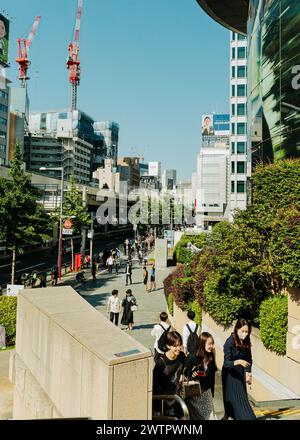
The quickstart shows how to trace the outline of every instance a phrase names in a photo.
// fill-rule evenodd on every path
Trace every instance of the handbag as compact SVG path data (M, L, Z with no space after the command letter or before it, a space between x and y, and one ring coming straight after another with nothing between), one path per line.
M138 310L138 309L137 305L132 305L131 307L131 311L134 312Z
M184 399L194 397L200 397L202 392L200 383L199 381L189 380L185 379L181 384L181 386L179 392L179 396Z

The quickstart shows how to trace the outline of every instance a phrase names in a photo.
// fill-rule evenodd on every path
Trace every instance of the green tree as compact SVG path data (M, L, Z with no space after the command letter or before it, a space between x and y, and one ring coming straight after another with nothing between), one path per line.
M42 243L50 239L50 229L49 218L43 207L38 201L40 193L31 185L31 175L25 172L23 168L23 163L18 142L15 146L14 155L9 173L11 179L0 178L0 243L12 252L12 260L11 281L13 285L15 281L15 271L16 255L23 253L25 247L39 243Z
M76 235L80 234L83 228L87 226L91 223L91 219L89 214L83 202L82 196L78 189L76 183L76 179L73 175L70 180L71 187L69 191L64 195L63 206L63 219L71 219L73 226L73 234ZM59 209L57 209L53 217L55 222L59 224L59 215L60 217ZM71 238L72 254L72 267L74 267L74 253L73 238Z

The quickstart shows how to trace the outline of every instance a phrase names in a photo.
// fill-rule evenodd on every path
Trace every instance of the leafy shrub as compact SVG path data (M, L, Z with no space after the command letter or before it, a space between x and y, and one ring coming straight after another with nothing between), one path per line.
M173 282L176 276L176 275L175 271L171 273L164 279L163 283L164 287L164 293L167 301L169 295L173 292Z
M193 259L196 256L188 249L187 248L187 244L190 243L194 244L196 246L201 249L205 244L206 242L206 236L205 232L197 235L183 235L180 240L177 244L175 248L175 251L176 261L180 263L190 263Z
M194 312L196 316L195 317L195 322L200 326L201 326L202 320L202 309L200 304L199 303L198 299L194 299L194 300L187 304L185 308L186 311L190 310Z
M172 292L174 296L174 300L176 304L180 309L184 310L185 305L194 299L195 295L193 284L193 277L187 276L186 271L186 267L182 264L177 266L176 270L174 272L174 278L172 282Z
M246 311L247 309L248 303L245 298L233 296L229 291L221 292L220 287L221 275L217 272L213 272L204 283L204 302L203 307L213 318L216 322L226 327L230 326L234 320L242 316L247 317Z
M172 293L170 293L167 298L167 300L168 310L171 316L173 316L174 310L174 297Z
M6 330L6 342L7 346L11 346L15 345L16 329L16 321L17 301L17 297L12 297L2 296L0 299L0 325L4 326Z
M286 296L281 295L279 296L273 296L263 301L260 307L260 326L261 340L266 348L276 352L277 354L284 355L286 352L286 338L288 327L288 300Z

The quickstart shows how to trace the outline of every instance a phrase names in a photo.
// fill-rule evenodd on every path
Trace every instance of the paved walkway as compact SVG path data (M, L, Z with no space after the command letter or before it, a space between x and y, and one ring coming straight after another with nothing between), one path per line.
M9 361L11 350L2 351L1 349L0 354L0 420L6 420L12 417L13 395L13 387L8 378L9 370Z

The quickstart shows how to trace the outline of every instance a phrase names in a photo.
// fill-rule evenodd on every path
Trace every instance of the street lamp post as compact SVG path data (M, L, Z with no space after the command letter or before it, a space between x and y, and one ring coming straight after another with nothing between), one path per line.
M60 281L61 279L62 265L62 220L63 214L62 216L63 210L63 203L64 183L64 168L62 167L56 167L50 168L46 167L42 167L41 166L40 171L44 171L48 170L53 171L61 171L61 188L60 209L60 213L59 232L59 236L58 257L57 265L58 269L58 277Z

